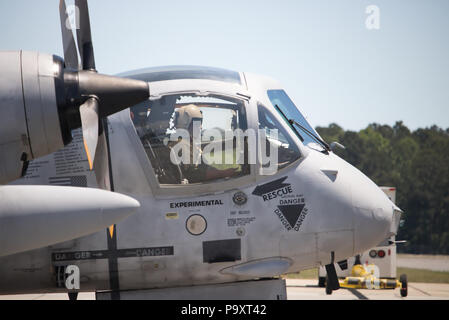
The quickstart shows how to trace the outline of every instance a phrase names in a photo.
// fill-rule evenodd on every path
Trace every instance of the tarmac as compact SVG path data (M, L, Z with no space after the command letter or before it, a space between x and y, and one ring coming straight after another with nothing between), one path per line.
M381 290L357 289L346 289L342 288L333 292L331 295L327 295L324 288L318 287L318 280L302 279L287 279L287 299L290 300L449 300L449 284L431 283L408 283L408 296L403 298L400 294L400 289ZM449 271L449 256L415 255L397 254L397 266L438 271ZM54 294L37 294L15 295L0 295L0 300L68 300L68 294L56 293ZM78 300L95 300L95 292L86 292L78 294Z
M407 297L401 297L399 288L395 289L379 289L375 290L365 289L347 289L341 288L335 291L331 295L327 295L324 288L318 287L317 280L287 279L287 296L288 300L449 300L449 284L412 283L408 283L408 293Z
M401 297L399 289L380 290L358 289L341 289L334 291L331 295L327 295L324 288L318 287L317 280L287 279L287 299L290 300L449 300L449 284L408 283L408 297ZM68 300L68 294L56 293L58 294L39 294L17 295L6 295L0 296L0 300ZM87 293L79 293L78 300L95 300L95 293L89 292Z

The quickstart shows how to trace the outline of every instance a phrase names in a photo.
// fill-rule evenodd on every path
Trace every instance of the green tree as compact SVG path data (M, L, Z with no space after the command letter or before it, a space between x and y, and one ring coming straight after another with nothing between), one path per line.
M338 149L334 152L359 169L379 185L393 186L397 188L396 202L404 211L404 226L399 230L398 238L408 240L406 245L397 247L399 252L429 253L436 254L449 254L449 128L444 130L434 126L412 132L400 121L392 127L387 125L371 124L366 128L358 132L346 131L335 123L331 124L327 127L316 127L319 134L328 142L337 141L344 145L347 149Z

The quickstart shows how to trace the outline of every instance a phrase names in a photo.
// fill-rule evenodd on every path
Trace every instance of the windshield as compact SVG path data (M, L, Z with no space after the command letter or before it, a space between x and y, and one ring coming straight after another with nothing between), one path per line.
M272 104L275 108L278 107L283 115L281 115L287 117L286 121L291 119L300 125L293 124L295 128L298 132L303 143L306 145L312 142L317 144L317 140L310 136L301 126L308 130L314 135L320 137L317 132L313 129L300 112L288 96L284 90L268 90L267 93L270 100Z
M198 96L194 93L185 93L176 95L165 95L156 100L146 101L131 108L130 112L135 128L152 166L156 177L160 185L174 185L203 184L218 180L225 181L250 175L250 163L245 154L249 141L242 136L241 140L233 137L232 133L248 130L244 101L211 95L203 96Z

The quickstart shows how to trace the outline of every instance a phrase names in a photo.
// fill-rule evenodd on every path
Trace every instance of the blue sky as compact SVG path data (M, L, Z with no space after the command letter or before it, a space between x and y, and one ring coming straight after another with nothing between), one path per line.
M400 119L411 129L436 125L445 128L449 127L449 0L425 0L316 0L312 1L284 0L271 1L241 0L144 1L90 0L89 5L97 69L102 73L113 74L128 70L152 66L185 64L213 66L268 75L282 81L289 95L314 126L325 126L334 121L346 129L358 130L373 122L392 125ZM32 50L63 55L59 23L58 0L19 0L11 1L1 0L0 5L0 50ZM369 15L365 11L370 4L379 7L380 30L368 30L364 24Z

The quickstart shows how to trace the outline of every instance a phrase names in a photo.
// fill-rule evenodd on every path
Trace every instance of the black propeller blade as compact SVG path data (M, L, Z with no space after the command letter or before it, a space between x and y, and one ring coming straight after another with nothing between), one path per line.
M82 69L85 70L95 70L95 63L91 32L90 22L88 9L87 0L75 0L75 5L79 11L79 17L80 27L77 31L77 37L79 50L81 59Z
M79 25L76 31L77 37L78 52L77 51L66 8L65 0L60 0L59 8L64 49L65 64L66 68L76 70L64 70L63 82L65 86L66 114L67 125L71 130L82 126L84 145L88 160L90 169L94 169L97 177L99 188L111 190L111 178L109 174L109 152L106 139L107 133L103 121L107 116L149 99L149 90L148 83L142 81L98 74L96 70L87 0L75 0L75 15ZM81 61L78 64L78 53Z
M79 69L79 63L77 51L75 42L69 18L67 13L67 9L64 0L61 0L59 6L61 29L63 42L64 56L64 60L66 68L77 70Z

